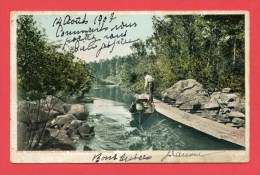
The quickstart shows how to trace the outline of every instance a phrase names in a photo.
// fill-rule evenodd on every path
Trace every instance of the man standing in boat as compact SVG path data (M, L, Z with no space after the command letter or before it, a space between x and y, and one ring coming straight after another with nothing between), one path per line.
M150 75L147 74L147 72L144 72L145 82L144 90L146 91L146 90L148 86L149 100L151 102L153 102L153 98L154 84L154 78Z

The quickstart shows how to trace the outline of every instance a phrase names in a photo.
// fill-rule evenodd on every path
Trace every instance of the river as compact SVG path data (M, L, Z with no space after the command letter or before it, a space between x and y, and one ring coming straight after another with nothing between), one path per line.
M131 115L128 110L131 103L135 101L135 98L129 93L122 91L119 87L111 85L105 85L91 90L90 95L95 97L94 103L86 104L90 114L89 118L86 122L90 125L95 127L95 137L88 139L80 139L77 143L77 150L83 150L84 145L92 150L243 150L244 147L222 140L218 139L206 134L172 120L160 114L155 115L146 122L144 124L141 129L130 124L132 120Z

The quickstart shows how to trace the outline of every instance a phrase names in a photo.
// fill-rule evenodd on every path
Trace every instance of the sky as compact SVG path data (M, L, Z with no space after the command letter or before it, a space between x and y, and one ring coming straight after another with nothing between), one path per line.
M135 42L146 39L153 35L152 16L154 15L163 16L160 14L142 13L130 12L126 13L120 12L67 12L59 12L61 13L45 14L34 14L34 18L37 22L37 24L40 28L44 28L49 42L61 43L61 51L66 51L71 50L75 56L88 62L93 61L97 61L100 59L111 59L114 55L123 56L132 53L130 46Z

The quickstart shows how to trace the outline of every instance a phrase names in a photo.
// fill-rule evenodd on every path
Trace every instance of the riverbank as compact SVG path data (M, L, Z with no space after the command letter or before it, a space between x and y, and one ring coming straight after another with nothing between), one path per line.
M200 83L192 79L180 81L173 85L171 88L167 89L161 93L161 98L155 101L155 107L157 111L166 116L174 120L208 134L220 139L223 139L242 146L245 146L245 132L246 118L245 99L240 97L239 94L234 93L231 88L225 88L220 91L210 93L206 91ZM148 98L148 95L145 96Z
M17 128L18 138L18 150L76 150L75 144L78 139L83 138L90 138L95 135L94 126L90 126L85 122L88 118L89 114L88 110L84 104L76 104L78 103L70 104L66 103L61 100L57 99L52 99L53 104L52 102L49 106L54 105L51 111L49 107L43 104L41 105L33 102L23 101L18 101Z
M189 113L198 115L198 116L220 123L224 124L231 127L240 128L245 128L246 114L245 101L245 97L241 97L240 94L236 93L230 88L224 88L220 90L213 90L205 89L202 84L193 79L189 79L187 80L183 80L176 83L171 87L159 93L154 94L155 98L167 104ZM132 92L128 89L123 88L126 92L135 94L135 92Z
M219 91L209 92L205 89L204 89L202 84L192 79L180 81L173 85L171 88L167 89L161 93L162 97L162 102L166 103L183 111L194 114L207 119L233 127L240 128L240 127L244 128L245 126L246 117L245 98L240 96L239 94L233 92L232 88L225 88Z

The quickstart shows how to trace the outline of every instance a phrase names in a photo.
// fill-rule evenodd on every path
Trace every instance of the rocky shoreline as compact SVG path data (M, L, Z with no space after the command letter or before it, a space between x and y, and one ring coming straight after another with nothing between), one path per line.
M184 80L180 81L175 84L170 88L165 90L166 91L161 92L161 98L162 102L163 102L178 108L181 110L191 113L193 113L201 117L207 118L214 121L228 125L232 127L245 127L245 123L246 117L245 112L245 98L241 98L239 94L233 92L232 88L225 88L220 91L215 91L213 92L203 88L203 85L193 79Z
M90 126L83 121L88 120L89 113L85 105L81 104L68 104L60 100L59 99L51 111L47 110L46 106L42 105L40 106L33 102L18 101L18 119L17 123L18 143L18 150L34 150L37 140L41 137L39 147L35 150L76 150L75 144L77 139L84 138L90 138L95 135L94 126Z
M93 138L95 135L94 126L90 126L86 121L90 117L88 111L84 103L80 104L76 102L78 100L71 101L73 104L69 104L61 100L56 99L56 103L51 110L45 105L34 102L22 101L18 101L17 126L18 150L76 150L76 143L79 138ZM202 84L192 79L178 81L171 87L165 90L158 96L156 98L167 104L189 113L195 114L199 117L205 118L237 128L245 127L246 115L245 98L241 98L239 94L235 93L229 88L225 88L220 91L209 92ZM39 146L35 147L39 138L40 138ZM89 102L93 102L92 98Z

